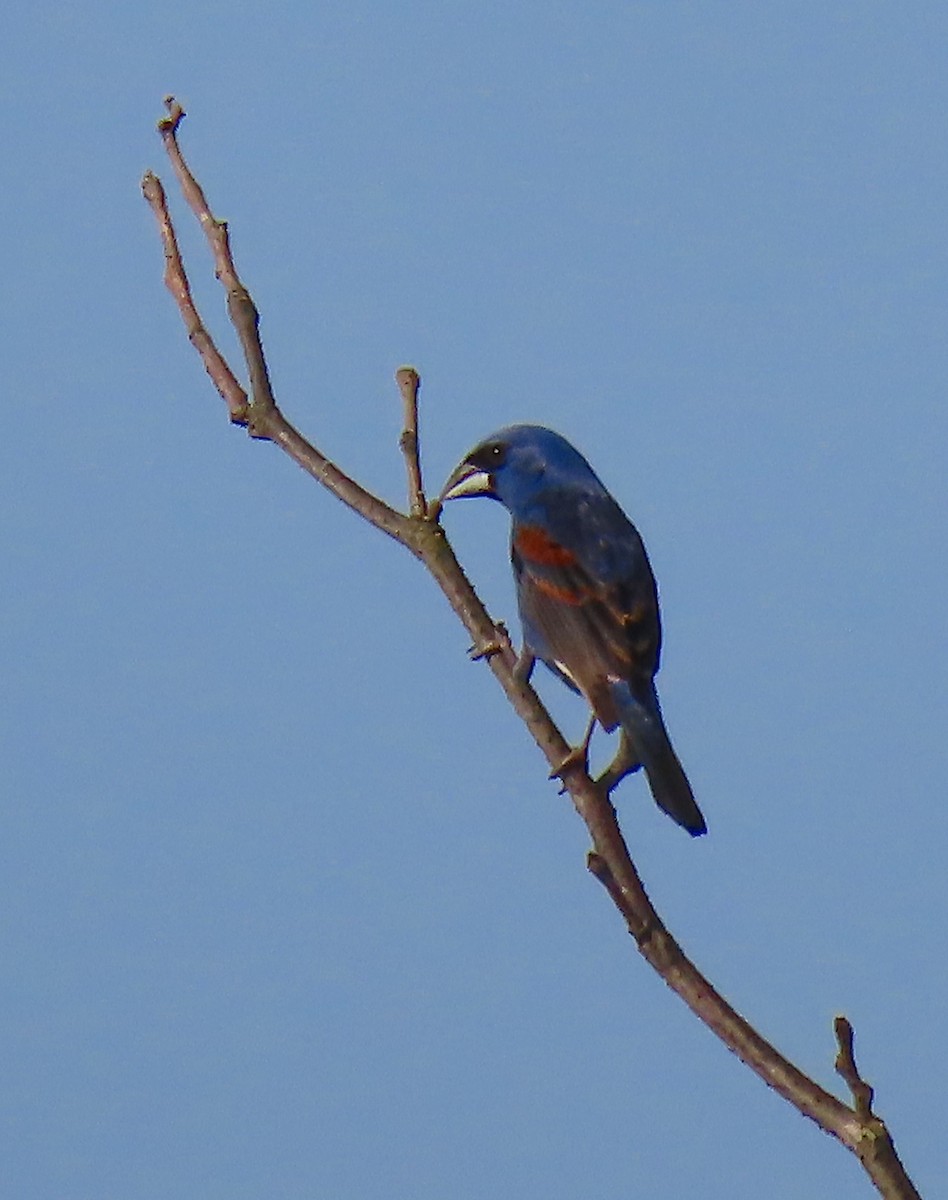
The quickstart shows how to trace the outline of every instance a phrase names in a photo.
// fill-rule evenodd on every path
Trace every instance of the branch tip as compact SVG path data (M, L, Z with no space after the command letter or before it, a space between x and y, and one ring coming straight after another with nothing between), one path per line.
M401 395L403 407L403 429L399 439L399 445L405 461L408 484L409 511L412 518L421 519L432 519L423 490L418 432L418 394L420 386L420 376L414 367L405 364L396 371L395 378Z
M409 364L406 364L399 367L396 372L396 380L400 388L407 386L413 387L417 391L420 384L420 376L416 368Z
M872 1117L873 1088L861 1076L856 1064L854 1054L854 1030L849 1020L843 1014L834 1018L834 1031L838 1046L838 1052L835 1062L835 1070L843 1079L849 1088L853 1098L855 1110L860 1117L867 1119Z
M157 124L158 130L164 135L174 136L182 120L186 114L184 109L177 101L174 96L169 94L164 97L163 103L168 111L168 115L160 119Z

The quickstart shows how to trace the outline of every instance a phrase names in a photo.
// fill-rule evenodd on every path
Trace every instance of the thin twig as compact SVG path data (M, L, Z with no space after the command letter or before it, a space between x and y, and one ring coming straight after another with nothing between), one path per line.
M402 445L409 477L410 515L399 513L356 483L286 421L273 399L260 341L258 312L236 274L225 224L213 217L203 192L184 161L176 136L184 113L172 98L166 99L169 115L158 125L186 199L200 221L211 246L218 276L227 292L228 310L240 337L252 379L250 426L255 436L269 438L355 512L411 550L425 564L552 768L560 766L570 748L531 687L515 672L516 657L507 638L503 639L461 568L436 518L425 505L418 454L417 415L418 373L409 367L397 373L405 411ZM562 773L563 782L593 841L588 867L604 885L644 957L705 1024L773 1089L857 1155L881 1195L899 1200L919 1200L882 1121L871 1113L871 1094L853 1092L856 1106L853 1110L801 1072L753 1029L722 997L687 958L654 909L630 857L610 800L578 763ZM190 295L159 183L147 175L142 187L158 219L169 265L165 278L189 331L203 328ZM220 357L209 337L191 337L234 418L235 408L230 393L219 385L215 356ZM856 1070L844 1029L840 1042L844 1079L868 1089Z
M835 1069L846 1083L852 1094L856 1111L862 1117L867 1119L873 1116L872 1105L874 1094L873 1089L861 1076L856 1065L854 1054L854 1032L851 1024L845 1016L840 1015L834 1019L834 1030L838 1045L838 1052L835 1062Z
M230 247L228 223L214 217L204 193L184 159L176 136L185 112L172 95L164 99L169 115L159 122L158 128L186 200L199 221L211 248L217 276L226 291L228 312L240 340L248 370L250 385L250 397L247 409L247 423L253 436L264 438L271 436L266 419L276 407L259 332L259 313L248 291L239 278Z
M190 341L198 352L213 383L228 407L231 421L245 426L247 422L247 395L218 349L202 321L193 300L167 204L166 194L160 180L149 171L142 180L142 191L156 218L165 256L165 283L175 300L184 321Z
M412 517L421 518L428 516L428 509L423 490L418 432L418 397L420 378L417 371L412 366L402 366L396 372L396 379L403 401L403 427L399 444L405 458L408 480L409 512Z

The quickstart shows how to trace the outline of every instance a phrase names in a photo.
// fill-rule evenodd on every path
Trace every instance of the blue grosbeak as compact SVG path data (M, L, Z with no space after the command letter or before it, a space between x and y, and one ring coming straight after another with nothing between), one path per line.
M559 434L537 425L512 425L477 445L453 472L442 491L441 500L483 495L500 501L512 515L511 555L524 638L518 669L528 679L537 658L589 703L593 714L584 740L563 765L585 760L596 720L609 732L621 728L619 751L600 781L610 792L624 776L643 767L657 805L695 837L706 832L706 825L665 729L654 681L659 666L661 631L656 583L640 535L579 452Z

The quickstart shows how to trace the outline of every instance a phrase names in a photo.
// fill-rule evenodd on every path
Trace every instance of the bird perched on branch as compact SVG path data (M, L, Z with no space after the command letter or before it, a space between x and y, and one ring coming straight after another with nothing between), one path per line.
M514 425L499 431L476 446L449 477L440 500L483 495L500 501L512 515L511 555L524 643L517 669L528 680L537 658L589 703L593 713L584 739L557 772L586 759L596 720L609 732L620 728L620 745L614 760L599 780L610 792L624 776L643 767L657 805L693 836L706 833L706 824L666 731L654 682L660 659L661 631L656 583L640 535L580 453L558 433L535 425Z

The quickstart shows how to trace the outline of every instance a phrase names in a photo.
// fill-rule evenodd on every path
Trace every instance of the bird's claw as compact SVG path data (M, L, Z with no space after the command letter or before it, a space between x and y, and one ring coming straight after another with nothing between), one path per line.
M558 766L553 769L549 775L549 779L562 778L566 772L580 765L585 769L587 765L586 748L583 746L578 746L571 749L569 753L565 756Z
M555 769L551 771L547 778L564 780L565 775L574 768L579 767L588 772L588 744L584 742L578 746L572 748ZM557 791L561 796L567 789L565 784Z
M609 767L595 780L596 784L604 789L607 796L612 792L625 777L640 770L642 766L641 762L625 759L620 753Z
M497 622L494 627L495 636L481 645L472 645L468 651L471 661L487 660L497 654L505 654L511 647L510 639L506 625L502 622Z
M480 647L473 645L468 649L468 655L471 661L474 662L488 659L497 654L502 652L504 648L503 643L496 638L481 645Z
M592 736L597 720L594 712L590 717L583 739L578 745L572 748L557 768L550 773L549 779L558 778L563 779L566 772L580 765L588 776L589 770L588 756ZM563 794L567 790L565 785L559 789L559 794Z

